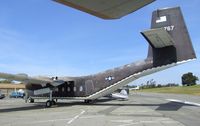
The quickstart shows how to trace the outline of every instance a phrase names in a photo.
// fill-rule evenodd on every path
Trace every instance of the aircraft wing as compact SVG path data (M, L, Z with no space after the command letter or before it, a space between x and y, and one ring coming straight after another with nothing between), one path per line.
M118 19L139 9L155 1L156 0L53 0L55 1L68 6L93 15L104 19Z
M0 73L0 78L11 80L20 81L20 82L29 83L37 84L41 85L49 83L52 83L53 81L53 80L45 78L38 78L40 77L36 78L30 77L28 75L24 74L14 74Z

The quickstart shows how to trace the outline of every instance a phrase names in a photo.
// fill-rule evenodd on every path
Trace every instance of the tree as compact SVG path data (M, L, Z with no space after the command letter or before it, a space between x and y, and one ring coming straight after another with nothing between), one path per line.
M196 85L196 81L198 81L198 77L195 76L195 74L194 76L192 72L189 72L182 75L182 85L185 86L185 85L188 86Z
M11 83L12 81L4 79L2 79L1 81L0 79L0 83Z
M143 88L155 88L156 86L156 81L155 81L152 79L148 81L147 80L146 85L143 86Z

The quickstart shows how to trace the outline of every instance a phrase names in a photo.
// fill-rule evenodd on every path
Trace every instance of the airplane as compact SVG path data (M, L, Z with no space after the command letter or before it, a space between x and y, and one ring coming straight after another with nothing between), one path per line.
M129 90L139 90L140 88L140 86L137 86L133 88L129 88Z
M16 74L0 73L0 78L12 80L20 81L26 84L26 101L34 102L34 99L48 99L46 102L46 107L50 107L56 103L57 99L71 99L84 100L85 103L90 103L94 100L112 93L121 87L126 85L135 80L141 77L184 63L196 59L196 57L191 41L180 7L175 7L171 8L166 8L160 9L153 11L152 15L151 30L146 30L141 33L149 44L149 49L147 56L144 60L131 63L115 68L111 69L95 74L85 76L73 77L30 77L25 74ZM97 1L99 0L57 0L55 1L80 10L101 18L106 19L117 19L130 13L154 1L155 0L109 0L109 2L106 0Z
M128 88L125 86L122 87L118 89L112 93L105 96L102 97L109 98L111 100L128 100L129 98L129 88Z
M126 90L124 89L123 89L118 93L112 93L110 97L114 99L124 100L128 100L128 94Z

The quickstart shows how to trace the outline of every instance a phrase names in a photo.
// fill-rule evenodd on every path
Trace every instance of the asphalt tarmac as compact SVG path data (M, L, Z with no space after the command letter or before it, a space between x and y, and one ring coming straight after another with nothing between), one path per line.
M87 104L82 101L62 100L58 100L59 103L51 108L45 108L44 100L39 100L34 103L25 103L23 99L10 99L6 98L0 100L0 126L65 126L117 126L200 126L200 97L196 96L183 95L167 94L145 93L131 93L128 101L113 100L105 99L101 99L96 102L92 104Z

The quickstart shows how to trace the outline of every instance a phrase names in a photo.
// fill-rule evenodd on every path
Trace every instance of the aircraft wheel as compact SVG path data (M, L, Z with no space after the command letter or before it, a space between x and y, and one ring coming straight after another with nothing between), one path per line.
M30 103L34 103L34 99L30 98L28 98L28 102Z
M88 103L88 100L84 100L84 103Z
M56 101L52 100L52 105L56 105Z
M48 100L46 103L46 107L48 108L52 106L52 101Z
M84 100L85 103L93 103L93 100Z

